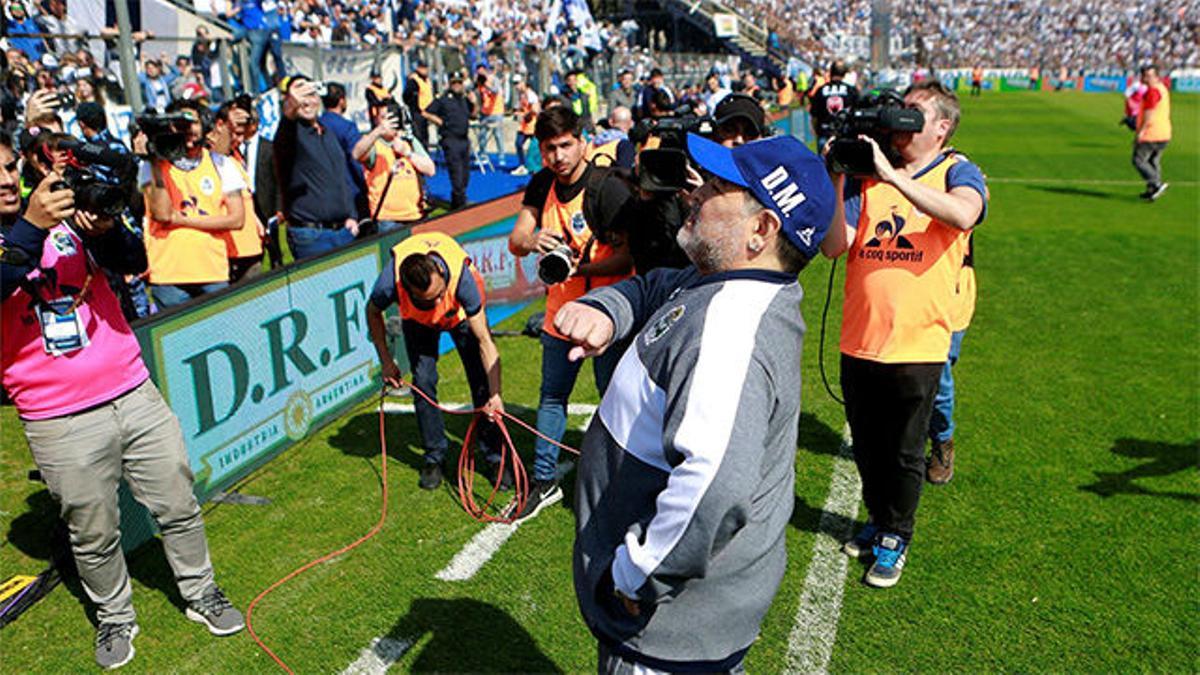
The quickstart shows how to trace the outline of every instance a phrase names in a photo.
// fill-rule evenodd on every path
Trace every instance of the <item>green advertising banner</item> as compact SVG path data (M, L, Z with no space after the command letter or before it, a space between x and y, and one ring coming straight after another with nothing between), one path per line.
M364 312L369 293L382 263L378 245L355 248L148 327L143 333L159 388L181 421L196 482L195 491L202 500L257 465L257 460L305 436L311 428L377 389L371 370L377 361L367 334Z
M379 391L377 358L365 323L365 307L383 264L390 264L390 249L408 234L399 232L357 243L344 250L286 268L206 298L192 305L139 322L133 327L151 375L181 423L195 480L194 492L202 502L221 492L324 424L335 419ZM418 231L443 230L461 241L485 278L490 324L502 320L545 292L537 279L532 256L518 261L507 251L507 237L520 203L520 194L495 200L418 226ZM121 492L122 546L132 550L154 535L154 522L123 486Z

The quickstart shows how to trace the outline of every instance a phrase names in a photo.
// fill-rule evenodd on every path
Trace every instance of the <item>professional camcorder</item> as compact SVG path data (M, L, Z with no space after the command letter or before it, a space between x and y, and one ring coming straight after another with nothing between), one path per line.
M69 188L73 191L76 208L99 216L114 217L119 215L129 206L130 186L136 166L131 156L112 151L101 145L81 142L75 139L61 139L51 148L47 148L42 152L49 158L52 152L66 153L66 167L62 172L63 180L61 185L55 184L55 189Z
M187 143L190 126L195 120L188 113L175 113L165 114L151 113L136 116L130 132L135 135L139 130L147 135L148 143L148 152L156 158L172 161L182 158L186 153Z
M833 172L854 175L871 175L875 173L874 157L871 145L857 136L864 135L874 139L888 159L895 165L900 164L900 158L892 146L893 134L907 132L920 132L924 126L924 117L921 111L905 107L903 96L894 90L885 89L868 95L857 108L839 113L834 119L835 135L829 146L828 163Z
M652 139L657 140L657 147L642 150L638 157L638 186L650 192L676 192L687 188L687 138L688 132L710 137L716 128L711 117L688 114L687 115L645 119L638 123L630 133L630 140L639 145L645 144Z

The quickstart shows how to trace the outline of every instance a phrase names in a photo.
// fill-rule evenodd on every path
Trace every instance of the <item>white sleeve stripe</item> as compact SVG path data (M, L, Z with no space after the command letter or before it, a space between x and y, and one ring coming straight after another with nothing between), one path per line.
M637 590L676 546L686 531L698 506L721 465L732 433L746 376L763 313L782 287L751 280L728 281L711 299L706 312L700 349L693 373L683 417L674 437L674 448L684 455L684 461L672 470L666 489L658 495L655 515L649 524L642 545L632 533L628 534L613 563L614 581L622 592Z
M630 347L622 357L615 371L608 390L617 392L621 395L606 396L602 399L598 413L601 422L617 444L626 452L649 465L666 473L671 472L672 468L666 460L662 444L662 433L666 394L654 383L640 358L635 345Z

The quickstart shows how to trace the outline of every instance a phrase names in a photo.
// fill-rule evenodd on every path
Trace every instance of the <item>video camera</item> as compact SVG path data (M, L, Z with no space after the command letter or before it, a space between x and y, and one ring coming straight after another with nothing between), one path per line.
M49 157L51 151L67 154L66 168L62 172L63 180L61 185L55 184L54 189L70 188L74 193L75 206L79 210L106 217L117 217L129 206L130 188L136 166L131 156L112 151L100 145L82 142L75 139L61 139L51 148L45 148L42 153Z
M883 89L868 95L858 107L840 112L834 119L833 124L835 132L827 158L830 169L837 173L865 176L875 174L874 156L871 145L857 136L865 135L875 140L887 158L895 165L901 161L891 144L893 134L907 132L920 132L924 127L924 117L921 111L905 107L903 96L893 89Z
M169 161L178 160L185 155L190 126L194 121L192 117L184 113L173 113L167 114L149 113L136 116L130 130L133 136L140 131L146 134L148 141L147 149L152 156Z
M640 145L657 138L657 147L640 151L638 159L638 184L641 189L651 192L677 192L687 188L687 138L688 132L710 137L716 128L712 117L687 114L683 115L645 119L639 122L630 133L630 140Z

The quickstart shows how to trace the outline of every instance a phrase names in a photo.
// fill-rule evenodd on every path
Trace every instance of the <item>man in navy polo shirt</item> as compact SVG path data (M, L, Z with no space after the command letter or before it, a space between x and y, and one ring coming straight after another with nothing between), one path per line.
M277 181L281 192L289 245L296 260L312 257L350 243L358 235L358 224L343 150L335 135L319 122L320 102L315 85L304 76L284 80L280 87L284 90L283 113L274 141Z

